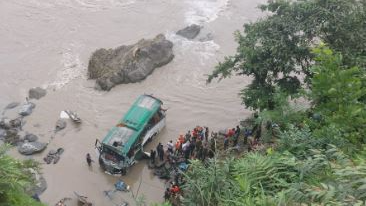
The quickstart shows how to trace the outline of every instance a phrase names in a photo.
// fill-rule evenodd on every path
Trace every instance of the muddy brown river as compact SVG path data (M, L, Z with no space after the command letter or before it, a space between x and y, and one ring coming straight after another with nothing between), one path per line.
M53 205L64 196L74 198L66 205L76 205L74 191L87 196L96 205L117 205L124 200L135 206L133 196L143 197L147 203L162 202L165 182L154 177L143 161L132 167L127 176L117 177L104 174L99 168L94 145L95 139L102 139L112 125L120 119L140 93L152 94L163 100L167 113L167 125L163 131L155 140L148 144L148 148L155 148L158 142L162 142L165 146L167 142L197 125L207 126L212 130L236 126L239 120L248 116L251 112L243 108L238 94L245 84L249 82L250 78L236 77L206 85L206 76L225 55L234 54L236 47L233 35L234 31L242 28L243 23L255 20L262 14L256 7L259 2L264 4L265 0L14 0L0 2L0 64L0 109L12 101L24 101L29 88L39 86L47 89L47 95L39 100L34 100L36 107L33 113L25 118L26 124L23 129L39 136L42 141L51 142L43 153L31 157L42 162L42 158L52 149L63 147L65 151L57 164L43 165L42 171L49 187L39 198L48 205ZM139 83L115 86L110 92L94 91L94 81L86 78L88 60L92 52L99 48L112 48L126 44L132 44L143 38L151 38L160 33L165 34L174 44L175 59L167 65L157 69L145 80ZM65 129L54 135L52 130L63 109L76 110L84 122L79 126L69 123ZM194 40L190 41L175 35L176 31L192 23L201 24L203 28L199 36ZM113 184L120 178L132 187L132 193L117 192L113 194L111 199L105 196L102 192L114 189ZM86 164L85 156L88 152L96 162L90 169ZM10 153L20 158L28 158L19 156L15 150Z

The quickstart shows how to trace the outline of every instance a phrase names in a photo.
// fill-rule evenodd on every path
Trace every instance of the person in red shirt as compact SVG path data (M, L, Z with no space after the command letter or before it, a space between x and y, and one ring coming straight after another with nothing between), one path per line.
M179 193L180 191L180 187L179 189L178 185L173 185L170 190L171 194L174 194L172 195Z

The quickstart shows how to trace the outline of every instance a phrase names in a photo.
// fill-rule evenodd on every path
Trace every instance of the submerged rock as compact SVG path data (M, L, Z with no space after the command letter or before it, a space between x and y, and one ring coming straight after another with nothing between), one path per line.
M29 91L29 95L28 95L30 99L37 99L37 100L45 96L47 92L46 90L39 87L35 87L37 88L31 88Z
M21 103L18 102L14 102L10 103L4 108L5 110L12 109L16 107Z
M57 120L55 128L56 131L59 131L65 128L66 126L67 125L65 120L61 119Z
M174 57L172 47L173 47L173 43L166 39L164 35L160 34L151 40L147 40L143 39L133 45L125 46L121 46L115 49L99 49L93 53L90 59L88 67L88 76L92 79L96 79L96 88L104 90L109 90L113 87L118 84L139 82L144 79L150 74L152 73L155 68L160 67L170 62Z
M188 39L194 39L199 33L201 29L201 27L199 25L193 24L189 26L188 26L183 29L180 30L176 32L176 34L184 37Z
M35 153L43 151L46 148L47 144L48 143L34 142L26 142L22 144L18 147L19 154L20 153L24 155L31 155Z

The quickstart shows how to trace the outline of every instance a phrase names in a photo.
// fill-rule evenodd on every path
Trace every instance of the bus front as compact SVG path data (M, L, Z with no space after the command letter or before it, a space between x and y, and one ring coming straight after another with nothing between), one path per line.
M129 155L124 153L124 148L129 139L134 137L136 135L136 131L120 124L112 128L108 133L99 146L97 147L100 153L99 158L99 162L100 166L104 169L106 173L113 174L120 174L125 175L127 168L131 165L133 161Z

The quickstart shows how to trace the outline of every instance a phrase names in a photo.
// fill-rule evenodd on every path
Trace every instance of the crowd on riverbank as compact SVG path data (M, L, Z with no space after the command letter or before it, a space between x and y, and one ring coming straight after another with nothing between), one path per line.
M252 137L252 130L248 128L242 128L238 125L234 128L228 129L218 132L214 132L205 126L197 126L191 130L189 130L184 134L179 135L175 141L171 140L164 145L161 143L157 144L156 150L151 150L150 153L149 168L153 169L156 176L167 181L164 195L164 199L174 205L179 205L180 199L182 196L181 188L185 182L184 177L182 173L189 169L189 165L191 160L207 161L209 158L213 158L218 151L224 153L230 149L234 149L239 152L242 152L254 150L261 146L259 139L259 137Z

